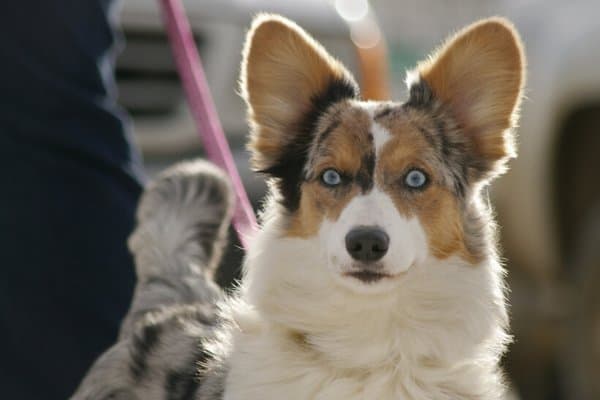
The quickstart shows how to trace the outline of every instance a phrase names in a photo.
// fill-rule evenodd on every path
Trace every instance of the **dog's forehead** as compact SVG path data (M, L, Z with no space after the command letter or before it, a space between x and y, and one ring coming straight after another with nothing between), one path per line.
M342 168L355 169L365 159L365 154L369 154L373 157L378 158L385 147L401 147L404 153L408 153L420 151L427 147L427 141L419 128L432 123L425 114L410 111L402 103L350 101L335 105L320 121L316 131L316 138L314 144L313 161L318 161L319 156L334 158Z

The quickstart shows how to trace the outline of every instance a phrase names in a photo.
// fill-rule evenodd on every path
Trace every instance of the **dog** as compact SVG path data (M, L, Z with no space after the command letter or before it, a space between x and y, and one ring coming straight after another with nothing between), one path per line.
M510 340L503 269L496 250L495 223L484 190L515 155L514 137L525 79L525 58L520 38L511 23L501 18L484 19L456 33L408 76L408 99L402 103L362 101L353 76L303 29L281 16L259 15L253 22L242 54L241 93L247 104L253 167L268 178L270 191L261 216L261 227L251 241L243 267L243 279L232 293L226 294L213 283L212 274L220 258L233 204L230 186L220 171L204 161L186 162L165 172L144 192L137 215L138 224L128 243L135 257L138 281L131 309L123 323L118 342L96 361L72 399L93 399L227 399L334 399L502 399L506 390L499 362Z

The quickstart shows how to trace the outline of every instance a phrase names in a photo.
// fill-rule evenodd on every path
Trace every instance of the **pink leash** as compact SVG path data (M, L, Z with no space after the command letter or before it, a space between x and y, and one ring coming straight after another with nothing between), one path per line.
M257 226L256 219L238 172L218 117L216 110L206 79L197 48L194 42L188 19L180 0L160 0L165 25L184 90L192 113L209 159L225 171L232 183L236 198L236 207L233 217L233 224L243 247L247 249L249 236Z

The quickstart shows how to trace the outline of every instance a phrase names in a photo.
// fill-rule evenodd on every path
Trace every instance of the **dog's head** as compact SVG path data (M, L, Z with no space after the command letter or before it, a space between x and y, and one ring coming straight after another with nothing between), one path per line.
M431 257L443 260L453 255L474 265L494 251L489 238L488 220L482 217L478 204L480 188L504 170L505 161L513 155L511 128L515 125L524 82L524 57L518 36L508 21L496 18L481 21L459 32L408 76L410 96L405 103L361 102L358 86L350 73L321 46L297 25L281 17L264 15L257 18L251 28L245 48L241 79L242 94L248 105L251 128L250 146L254 167L270 178L273 194L280 205L284 223L280 234L286 238L319 239L330 272L338 283L353 290L375 292L389 290L412 267Z

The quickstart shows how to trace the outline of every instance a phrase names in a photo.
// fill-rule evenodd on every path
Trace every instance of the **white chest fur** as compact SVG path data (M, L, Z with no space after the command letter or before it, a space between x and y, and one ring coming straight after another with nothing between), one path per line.
M493 364L463 362L450 365L444 365L433 360L423 360L419 363L413 361L403 360L362 368L341 368L303 342L304 338L275 328L246 334L241 332L234 337L235 349L229 359L230 366L224 400L242 400L275 399L296 400L317 399L322 400L425 399L500 399L502 391L501 382Z

